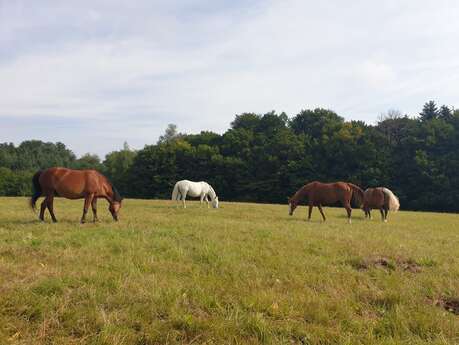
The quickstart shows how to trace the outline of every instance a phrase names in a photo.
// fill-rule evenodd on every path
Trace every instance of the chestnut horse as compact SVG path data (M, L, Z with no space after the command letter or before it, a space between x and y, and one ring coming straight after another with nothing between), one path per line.
M290 198L288 198L289 206L289 214L293 215L295 208L299 205L302 200L307 199L309 208L308 221L311 219L312 210L314 206L318 207L325 222L326 218L322 209L322 205L332 205L339 202L343 205L347 212L348 222L351 223L351 214L352 210L351 206L351 202L358 207L360 207L363 201L363 190L359 187L353 184L345 182L325 183L315 181L305 185L301 188Z
M97 198L105 198L109 203L109 209L114 220L118 221L118 213L121 206L122 199L115 187L111 184L105 176L94 170L75 170L58 167L55 167L36 172L32 179L34 192L30 200L31 207L35 210L35 206L37 199L41 196L46 197L41 204L39 219L44 221L44 213L47 207L52 218L53 222L58 222L53 211L53 202L54 196L64 197L70 199L79 199L84 198L84 208L81 223L85 223L87 213L90 205L92 206L93 216L93 221L97 222Z
M379 187L375 188L368 188L364 193L364 200L362 209L363 209L365 213L365 217L371 218L371 209L379 209L381 213L382 221L387 222L387 217L389 210L394 212L398 211L400 206L399 199L395 196L393 192L387 188L383 187Z

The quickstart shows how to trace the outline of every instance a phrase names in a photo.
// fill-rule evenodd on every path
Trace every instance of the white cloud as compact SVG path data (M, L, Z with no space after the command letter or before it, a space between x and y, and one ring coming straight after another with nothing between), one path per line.
M396 81L396 74L392 67L387 64L368 60L363 63L361 72L364 78L368 83L371 86L375 88L384 88L390 85Z

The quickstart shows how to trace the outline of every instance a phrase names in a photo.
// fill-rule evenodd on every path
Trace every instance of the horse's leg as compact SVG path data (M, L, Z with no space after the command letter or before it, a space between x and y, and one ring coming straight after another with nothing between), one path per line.
M205 198L207 203L207 207L209 210L210 205L209 207L209 198L207 194L206 194Z
M308 217L308 221L312 220L311 219L312 212L313 206L312 204L309 204Z
M97 212L97 199L98 198L94 197L91 203L92 210L93 214L93 222L97 222L98 221Z
M183 192L185 193L182 193L182 198L183 208L186 209L186 204L185 200L186 198L187 192Z
M322 207L319 203L318 208L323 218L324 223L326 220L326 218L323 211Z
M351 224L351 215L352 211L351 204L352 193L345 193L343 197L342 198L342 203L344 207L346 210L348 218L348 223Z
M179 208L179 204L181 199L181 195L180 191L178 191L176 201L176 208Z
M47 205L47 199L46 195L44 200L43 200L41 204L40 211L39 219L42 221L44 221L44 213L46 209Z
M83 214L80 222L82 223L82 224L86 222L86 215L94 197L94 194L89 194L89 195L85 197L84 204Z
M345 207L345 208L347 212L348 219L348 223L351 224L351 217L352 209L349 202L347 202L344 207Z
M53 203L54 197L55 196L51 195L46 198L47 200L47 207L49 211L52 218L52 220L55 224L57 221L57 220L54 214L53 207Z
M384 210L385 215L384 218L384 222L387 222L387 216L389 211L387 207L385 207Z
M365 208L364 210L365 214L365 218L371 219L371 217L370 208Z
M384 223L385 219L384 210L381 206L380 211L381 215L381 219Z

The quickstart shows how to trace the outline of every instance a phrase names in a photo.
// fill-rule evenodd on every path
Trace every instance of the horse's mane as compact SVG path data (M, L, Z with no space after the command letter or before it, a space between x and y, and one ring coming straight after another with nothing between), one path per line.
M106 181L110 186L112 188L113 196L113 201L117 202L121 202L123 199L118 191L111 181L106 177L104 176L106 180Z
M114 201L119 202L121 202L123 199L116 188L113 184L109 182L112 188L113 194L114 194L113 197Z
M211 185L209 184L208 184L210 188L209 188L212 193L213 191L214 196L212 197L216 197L217 195L215 191Z

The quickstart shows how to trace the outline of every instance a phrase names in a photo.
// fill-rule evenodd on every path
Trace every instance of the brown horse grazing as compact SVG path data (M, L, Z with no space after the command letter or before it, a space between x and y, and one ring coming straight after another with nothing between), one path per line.
M301 188L290 198L288 198L289 206L289 214L292 215L295 209L303 199L307 199L309 207L308 222L311 218L312 210L314 206L318 207L324 221L327 220L322 209L322 205L332 205L339 202L343 205L347 212L349 224L351 221L351 214L352 210L351 206L351 202L360 207L363 201L363 190L359 187L353 184L344 182L328 183L323 183L315 181L305 185Z
M35 205L37 200L40 196L44 196L45 198L41 205L40 214L39 218L44 222L44 213L47 207L54 222L58 222L53 211L53 202L54 196L59 196L71 199L85 199L83 213L80 223L85 223L85 217L91 204L94 217L92 221L97 222L97 198L105 198L109 203L109 209L114 220L118 221L118 213L121 206L122 199L116 189L108 180L105 176L94 170L75 170L57 167L53 167L36 173L32 178L34 193L30 200L31 207L35 210Z
M398 211L400 206L399 199L395 196L393 192L387 188L383 187L379 187L375 188L368 188L364 193L364 200L362 209L363 209L365 213L365 217L371 218L371 209L379 209L381 213L382 221L387 222L387 216L389 210L394 212Z

